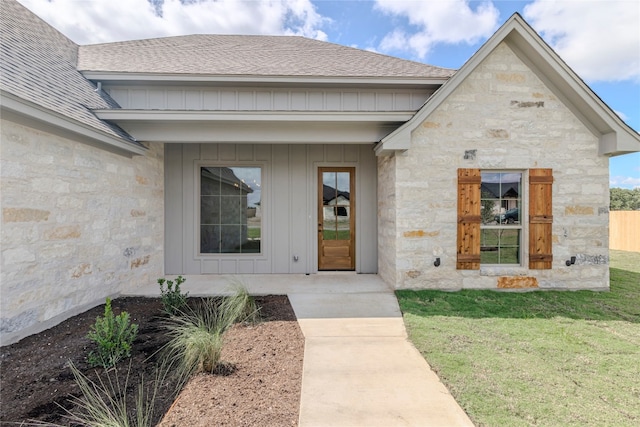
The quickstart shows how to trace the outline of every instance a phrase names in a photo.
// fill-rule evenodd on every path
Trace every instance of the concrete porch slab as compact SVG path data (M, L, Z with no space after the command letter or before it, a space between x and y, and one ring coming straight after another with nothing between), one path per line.
M391 291L373 293L321 294L290 294L289 298L296 314L301 329L306 338L328 336L346 336L359 337L366 336L389 337L406 337L406 332L397 300Z
M185 292L189 292L190 296L203 296L226 295L232 293L234 283L243 284L252 295L283 295L313 293L322 294L364 293L375 292L391 292L390 288L378 275L335 272L306 275L302 274L214 275L184 275L186 280L181 289ZM160 296L160 290L159 285L155 282L133 289L123 289L121 293L124 296ZM176 276L168 275L164 277L172 281Z

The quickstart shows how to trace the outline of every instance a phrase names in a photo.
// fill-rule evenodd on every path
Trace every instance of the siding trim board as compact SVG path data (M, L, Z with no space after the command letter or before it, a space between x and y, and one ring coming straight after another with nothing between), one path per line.
M305 88L293 89L289 88L278 89L260 88L180 87L169 88L160 86L155 87L135 86L103 86L104 90L117 102L123 110L131 111L140 110L169 111L173 110L206 111L347 111L373 112L415 111L421 107L434 91L433 89L418 88L410 89L354 89L309 89Z

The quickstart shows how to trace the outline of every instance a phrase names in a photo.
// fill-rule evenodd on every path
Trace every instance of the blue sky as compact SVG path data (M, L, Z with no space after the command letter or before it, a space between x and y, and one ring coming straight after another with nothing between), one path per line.
M485 0L479 1L459 0L142 0L18 0L77 43L83 44L199 33L244 34L295 34L450 68L459 68L513 12L519 12L545 40L594 91L636 131L640 130L640 0ZM640 153L610 159L611 187L640 188Z

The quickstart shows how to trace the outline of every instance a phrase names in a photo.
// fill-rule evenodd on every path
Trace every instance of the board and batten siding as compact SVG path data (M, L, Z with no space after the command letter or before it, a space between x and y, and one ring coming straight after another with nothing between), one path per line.
M377 233L376 158L370 145L227 144L212 144L166 144L165 149L165 184L166 244L165 274L218 274L315 273L317 269L317 168L325 166L356 166L357 203L356 218L356 273L377 273ZM226 166L262 166L262 254L199 254L198 183L198 169L201 165Z
M284 90L257 88L228 89L210 88L186 88L108 86L104 89L123 109L142 110L181 110L204 111L414 111L421 107L434 90L400 89L357 90L319 89Z

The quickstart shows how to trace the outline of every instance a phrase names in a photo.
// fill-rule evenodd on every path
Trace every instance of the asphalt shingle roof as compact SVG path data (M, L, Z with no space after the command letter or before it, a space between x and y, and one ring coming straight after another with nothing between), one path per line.
M359 77L382 78L449 78L455 70L442 68L362 50L296 36L214 35L191 35L81 46L79 52L78 70L88 71L239 76Z
M95 86L76 69L78 46L16 1L12 0L2 0L0 11L0 89L30 102L112 136L131 141L131 137L119 128L102 121L92 113L91 109L119 108L117 104L105 94L95 91Z

